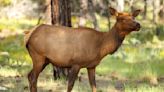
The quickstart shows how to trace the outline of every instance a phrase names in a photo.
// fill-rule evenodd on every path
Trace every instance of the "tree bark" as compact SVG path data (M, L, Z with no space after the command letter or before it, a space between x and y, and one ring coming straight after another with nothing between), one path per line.
M98 30L99 28L97 22L96 15L95 17L95 12L94 5L92 0L88 0L88 8L89 14L91 18L91 20L93 24L94 28Z
M93 23L93 27L98 30L99 28L97 22L96 16L95 15L95 11L96 13L94 5L93 0L80 0L80 11L79 22L79 26L85 26L86 22L86 19L92 20L90 21Z
M117 0L117 9L120 13L121 12L124 10L124 0Z
M51 3L50 5L51 0L46 0L45 9L45 16L44 20L45 18L45 23L47 24L51 24Z
M134 5L133 7L134 1L135 0L131 0L129 1L131 12L135 11L134 10Z
M107 9L107 14L108 26L108 30L110 30L111 26L111 22L110 18L111 16L109 10L109 6L112 6L112 1L110 0L108 1L106 1L104 2L106 6L105 6Z
M51 0L51 21L52 25L59 25L59 0Z
M146 19L147 15L147 0L144 0L144 10L143 15L143 19Z
M160 0L160 5L159 16L160 20L164 20L164 1L162 0Z
M158 0L153 0L153 21L156 25L158 20L159 7L160 1Z
M71 11L70 0L51 0L51 16L52 20L51 21L52 25L59 25L71 27L72 26L71 23ZM68 76L68 72L69 72L67 68L63 68L54 66L54 79L57 79L62 77L66 77Z
M87 2L88 4L87 0L80 0L80 9L79 22L79 26L85 26L86 22L86 18L88 7L87 6Z

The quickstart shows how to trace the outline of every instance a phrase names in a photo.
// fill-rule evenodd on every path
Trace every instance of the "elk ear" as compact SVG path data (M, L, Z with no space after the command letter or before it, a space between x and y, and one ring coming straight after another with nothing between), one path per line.
M109 7L109 11L111 15L116 16L118 16L118 14L117 10L111 7Z
M133 17L137 17L141 11L140 9L133 11L132 15Z

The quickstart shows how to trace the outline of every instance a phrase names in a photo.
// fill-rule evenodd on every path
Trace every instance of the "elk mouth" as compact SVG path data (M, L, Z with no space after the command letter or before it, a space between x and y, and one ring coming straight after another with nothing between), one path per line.
M136 29L134 30L139 31L141 27L139 23L138 24L137 22Z
M138 26L137 26L131 30L135 31L139 31L141 27L139 24Z
M137 27L135 30L135 31L139 31L141 27Z
M139 31L140 29L140 27L136 27L138 28L132 28L131 31Z

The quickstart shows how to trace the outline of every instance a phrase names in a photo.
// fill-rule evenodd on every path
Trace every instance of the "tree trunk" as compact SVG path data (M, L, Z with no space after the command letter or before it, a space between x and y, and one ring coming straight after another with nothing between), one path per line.
M50 5L51 1L52 0L46 0L45 9L45 19L44 17L45 21L46 24L51 24L51 3Z
M95 15L95 11L94 7L93 2L92 0L88 0L88 10L91 20L93 24L94 28L98 30L99 28L97 22L96 16Z
M143 19L146 19L147 13L147 0L144 0L144 10L143 15Z
M59 25L71 27L71 11L70 0L51 0L51 15L52 21L51 19L52 25ZM69 72L67 68L62 68L54 66L54 79L57 79L63 77L67 77L68 73Z
M158 18L159 9L159 5L160 1L158 0L153 0L153 21L156 25L157 24Z
M110 16L111 18L110 12L107 12L107 16L108 24L108 29L109 31L111 27L111 23ZM103 2L105 3L107 10L105 11L109 11L109 6L112 6L112 1L110 0L106 1Z
M134 11L134 6L133 6L134 4L134 0L130 0L129 3L131 11L131 12Z
M59 25L59 0L51 0L51 21L52 25Z
M121 12L124 10L124 0L117 0L117 9L120 13Z
M86 22L86 17L87 11L88 9L86 8L88 8L87 5L87 0L80 0L80 9L79 22L79 26L85 26Z
M159 16L160 20L164 20L164 1L162 0L160 0L160 5Z
M99 29L97 22L96 16L95 15L95 11L94 7L93 0L80 0L80 11L79 22L79 26L85 26L86 22L86 19L92 20L90 21L92 22L95 29Z

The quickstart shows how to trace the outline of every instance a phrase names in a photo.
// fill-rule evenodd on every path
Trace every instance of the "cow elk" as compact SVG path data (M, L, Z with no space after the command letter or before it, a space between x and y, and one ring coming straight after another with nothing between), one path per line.
M117 50L121 45L126 35L133 31L139 31L140 27L139 23L135 21L135 17L140 13L140 10L135 10L134 12L130 13L118 12L113 8L109 7L109 11L111 15L116 17L116 22L112 28L112 29L107 32L103 32L97 31L91 28L87 28L83 27L79 28L71 28L62 26L58 26L50 25L43 24L37 27L31 32L25 34L26 40L25 44L28 51L32 59L33 64L33 68L29 74L28 75L29 84L30 88L30 92L37 92L37 80L39 75L46 66L50 63L54 65L55 66L66 68L70 68L70 71L68 77L68 85L67 92L71 92L72 89L76 78L81 68L87 68L89 81L90 84L92 89L92 92L96 92L95 70L97 65L99 65L99 64L103 57L104 57L108 54L112 54L117 51Z

